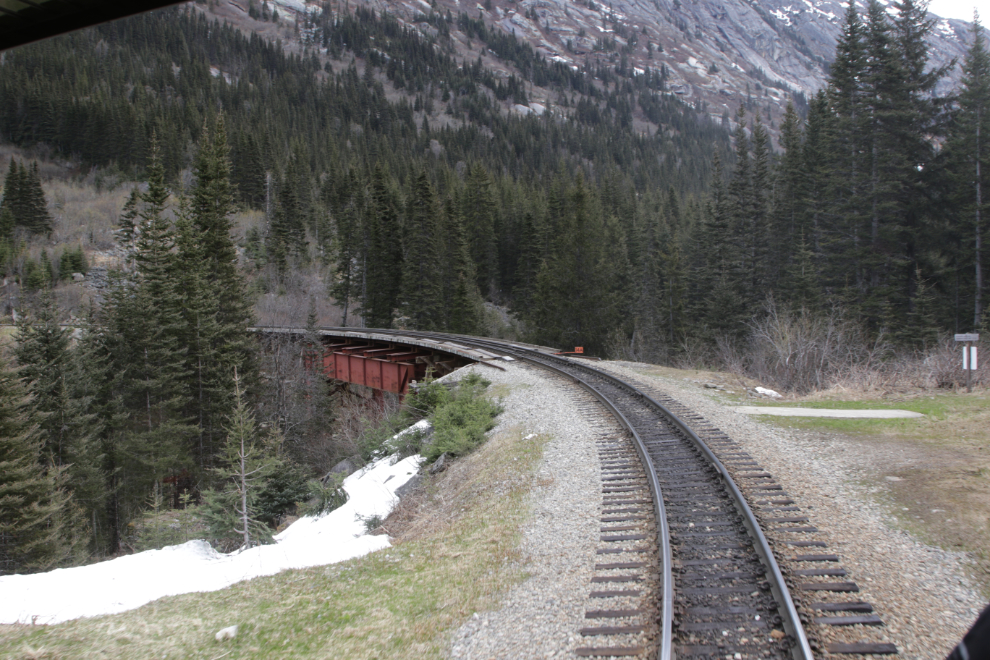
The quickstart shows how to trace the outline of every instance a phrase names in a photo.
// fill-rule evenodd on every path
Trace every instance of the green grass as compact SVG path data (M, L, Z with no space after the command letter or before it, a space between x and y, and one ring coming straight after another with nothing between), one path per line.
M990 399L986 392L979 391L971 394L948 392L916 396L900 399L833 399L821 399L791 402L747 402L747 405L756 405L770 407L828 409L869 410L900 409L924 414L926 418L874 419L852 419L807 417L789 418L766 415L753 416L761 421L794 428L825 429L846 433L859 434L891 433L910 437L921 433L930 434L934 431L937 435L943 430L951 433L952 422L961 421L982 415L990 409Z
M422 529L429 530L395 546L342 564L286 572L237 584L221 591L164 598L133 611L50 626L0 626L0 657L24 660L35 658L338 658L439 658L444 655L448 633L475 612L493 606L500 592L524 577L516 565L519 528L529 512L525 503L546 437L523 440L519 432L496 437L450 468L436 486L435 496L424 504ZM221 643L213 639L218 629L238 624L238 637Z

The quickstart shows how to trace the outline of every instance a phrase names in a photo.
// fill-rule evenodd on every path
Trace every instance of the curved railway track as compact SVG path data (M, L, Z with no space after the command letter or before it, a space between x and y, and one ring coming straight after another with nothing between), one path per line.
M703 440L662 404L628 383L586 365L502 343L458 337L458 342L509 353L515 358L548 369L577 382L594 395L628 431L642 462L654 499L661 561L660 644L658 656L661 660L676 657L728 657L812 659L812 651L782 575L760 526L728 471ZM771 634L782 627L784 636Z
M581 386L604 406L627 433L630 447L620 438L607 438L598 444L604 482L613 486L604 489L603 523L622 523L624 514L642 512L629 506L643 503L628 496L638 489L634 481L646 479L655 517L659 572L659 599L655 609L660 636L657 652L659 660L678 658L782 658L811 660L814 656L787 586L760 525L725 465L691 428L658 401L632 385L608 373L520 345L471 337L422 332L373 330L378 333L445 341L501 353L550 371ZM582 647L575 652L582 656L643 656L645 647L621 644L622 634L642 632L644 626L631 626L620 620L616 625L582 629L583 635L607 635L608 645ZM725 461L738 461L744 471L748 457L723 436L718 448ZM627 555L609 554L618 561L598 565L607 568L643 566L646 562L628 561ZM635 593L631 590L614 589L592 593L618 599L612 607L623 608L622 594ZM607 602L599 613L621 619L641 610L608 609ZM598 553L632 553L645 551L622 543ZM602 536L602 542L643 540L644 535ZM643 471L639 473L629 460L638 455ZM615 485L612 480L628 480L627 485ZM602 529L620 531L622 527L611 526Z

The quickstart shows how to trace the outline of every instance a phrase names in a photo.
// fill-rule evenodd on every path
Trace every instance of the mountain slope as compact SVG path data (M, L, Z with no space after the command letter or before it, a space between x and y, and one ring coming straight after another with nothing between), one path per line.
M467 13L471 18L481 18L488 27L529 43L538 54L576 69L594 70L606 65L622 75L640 75L652 69L663 72L667 89L686 101L708 109L713 118L732 113L743 99L762 112L777 126L787 102L796 97L799 105L826 84L828 67L840 32L846 6L836 0L615 0L604 4L591 0L485 0L484 4L463 0L434 0L432 5L422 0L358 0L345 4L329 3L330 11L346 11L360 5L387 13L430 36L436 31L422 19L431 12ZM963 57L970 40L969 25L963 21L933 17L936 22L930 41L933 66L939 66ZM318 11L318 6L297 0L279 0L272 6L291 18ZM248 12L247 0L230 1L217 9L229 19ZM961 75L958 65L940 84L940 95L957 86ZM471 39L461 31L451 34L463 55L471 51ZM880 0L893 15L893 0Z

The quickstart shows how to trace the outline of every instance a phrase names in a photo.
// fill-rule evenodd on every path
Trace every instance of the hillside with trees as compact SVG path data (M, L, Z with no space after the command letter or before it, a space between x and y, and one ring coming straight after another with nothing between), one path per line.
M925 353L946 333L986 326L984 226L990 60L978 21L958 95L933 94L946 69L930 67L926 38L933 25L911 0L902 1L893 16L874 1L863 16L850 6L827 87L805 105L789 105L775 145L759 104L744 100L735 115L714 123L706 107L687 105L667 91L663 68L640 73L619 64L574 70L466 14L424 14L430 37L385 13L327 6L296 24L300 40L283 44L217 21L205 8L188 6L151 13L5 52L0 67L0 139L18 150L7 166L0 210L0 268L4 270L6 313L19 322L8 360L21 369L0 377L0 416L10 428L3 456L30 521L4 517L0 538L2 571L30 570L136 547L133 530L148 509L220 501L235 416L271 458L259 519L275 525L306 492L306 481L359 449L363 425L351 399L300 368L315 340L263 346L245 330L253 323L411 328L504 336L654 363L722 366L767 373L792 389L819 387L824 382L784 376L765 347L782 323L822 334L841 328L846 343L819 358L836 364ZM78 185L115 202L113 232L68 225L63 197L46 199L56 158ZM275 25L282 19L265 3L253 5L252 21ZM478 47L471 58L454 46L454 32ZM87 271L98 261L106 277L97 287ZM91 287L70 306L64 292ZM246 399L257 413L258 427L247 423Z

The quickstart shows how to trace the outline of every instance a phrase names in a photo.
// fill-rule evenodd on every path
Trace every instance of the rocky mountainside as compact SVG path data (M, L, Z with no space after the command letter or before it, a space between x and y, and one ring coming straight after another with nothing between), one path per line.
M837 0L605 0L430 0L335 0L326 6L333 11L349 11L360 4L392 15L428 35L436 31L423 19L431 11L451 12L455 17L461 12L528 43L546 58L580 68L614 67L627 74L652 70L665 72L668 90L686 101L706 109L713 117L732 116L741 101L748 98L776 126L788 99L801 102L824 85L846 8ZM969 25L964 21L932 17L937 21L931 39L933 66L962 58L970 40ZM276 0L271 6L287 17L299 18L303 12L322 11L320 6L300 0ZM245 14L248 0L227 0L227 7L214 6L222 14ZM452 33L463 56L478 57L468 37L459 32ZM955 85L961 76L958 65L941 84L940 93ZM506 74L514 72L502 62L485 62ZM538 97L537 112L554 99ZM880 0L893 13L894 0Z

